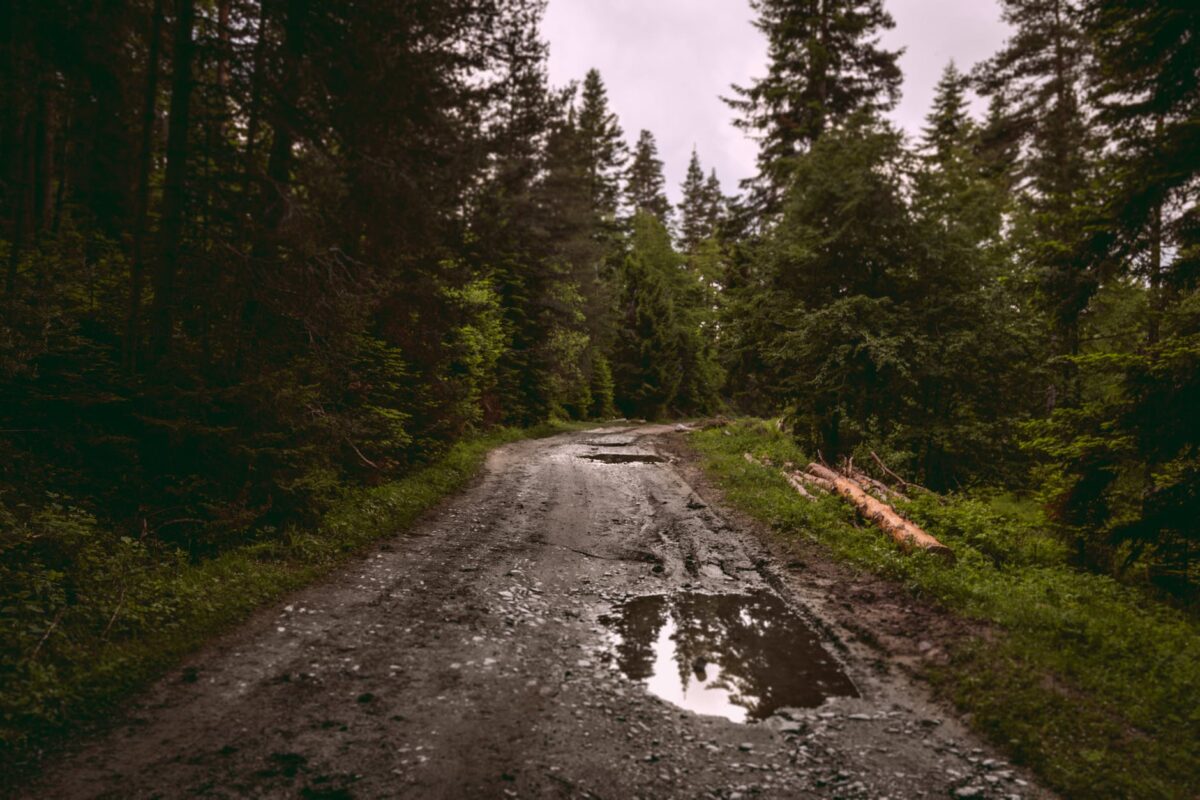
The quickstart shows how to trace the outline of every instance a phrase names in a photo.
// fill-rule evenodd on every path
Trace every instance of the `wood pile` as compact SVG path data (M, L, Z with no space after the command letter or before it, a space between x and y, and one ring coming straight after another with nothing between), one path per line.
M856 469L851 462L847 462L840 471L815 462L801 470L789 462L782 465L780 472L794 490L807 499L814 499L814 493L830 493L842 498L853 505L863 517L888 535L906 552L919 550L937 555L951 562L955 561L953 551L896 510L892 504L896 500L908 500L903 491L889 486ZM743 457L749 462L767 467L775 466L768 460L761 460L746 452ZM885 469L889 477L899 478ZM901 482L903 487L915 486Z

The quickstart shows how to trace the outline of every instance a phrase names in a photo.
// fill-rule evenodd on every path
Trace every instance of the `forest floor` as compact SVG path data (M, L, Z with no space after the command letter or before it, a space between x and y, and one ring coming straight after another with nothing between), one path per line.
M980 740L911 673L911 665L937 661L958 638L988 634L916 600L900 586L834 563L815 548L799 550L722 505L682 437L670 425L606 428L508 444L492 452L474 484L337 574L258 613L246 625L207 646L137 699L107 728L47 761L41 778L23 789L27 797L744 797L1045 797L1050 795Z

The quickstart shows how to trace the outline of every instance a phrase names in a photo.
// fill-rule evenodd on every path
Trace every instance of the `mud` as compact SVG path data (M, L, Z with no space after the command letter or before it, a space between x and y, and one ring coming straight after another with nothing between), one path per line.
M1047 793L975 738L908 673L906 617L936 635L936 618L920 616L899 592L825 564L816 553L786 553L726 509L701 482L669 425L609 428L510 445L493 452L479 481L417 524L325 582L297 593L197 654L138 699L108 729L46 763L43 777L19 793L28 797L245 797L434 798L1043 797ZM667 631L662 653L680 670L681 643L689 676L734 685L741 715L696 713L657 696L651 677L622 666L621 643L651 653ZM592 461L597 446L663 459L650 464ZM663 624L645 635L628 630L640 613L641 625L658 602ZM758 603L746 620L720 603Z

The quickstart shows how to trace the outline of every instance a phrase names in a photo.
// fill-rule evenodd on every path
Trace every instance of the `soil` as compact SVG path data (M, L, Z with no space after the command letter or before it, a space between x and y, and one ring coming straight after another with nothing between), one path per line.
M469 488L337 575L261 612L239 630L209 645L141 696L111 727L48 762L26 797L490 798L1043 797L1051 796L976 737L913 676L923 664L938 661L957 637L980 634L936 609L920 606L901 588L833 563L813 545L785 543L724 506L673 426L614 427L507 445L491 453L481 477Z

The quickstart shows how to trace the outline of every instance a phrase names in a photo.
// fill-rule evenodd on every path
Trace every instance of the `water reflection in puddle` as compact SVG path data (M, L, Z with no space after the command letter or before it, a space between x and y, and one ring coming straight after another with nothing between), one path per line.
M661 457L656 455L646 454L620 453L597 453L580 456L585 459L607 463L616 463L620 464L631 463L660 463L665 460Z
M764 719L781 707L816 707L832 696L858 696L858 692L835 659L825 651L816 633L774 594L761 592L747 595L715 595L692 593L640 597L622 604L606 622L612 630L618 667L630 678L644 682L650 692L678 706L701 714L721 716L737 722Z

